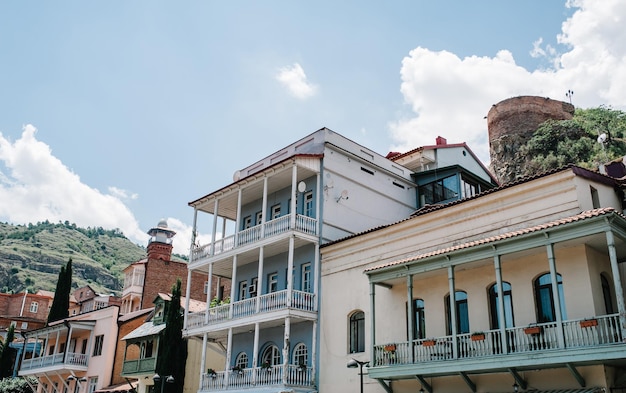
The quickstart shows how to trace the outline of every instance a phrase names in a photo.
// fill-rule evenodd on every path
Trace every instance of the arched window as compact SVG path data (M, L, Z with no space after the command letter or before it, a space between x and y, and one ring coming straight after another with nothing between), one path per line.
M425 338L425 326L424 305L424 301L421 299L413 299L413 317L412 321L413 327L413 339L421 339ZM408 332L408 326L407 329Z
M504 309L505 327L509 328L514 326L513 308L511 286L508 282L502 282ZM498 298L498 288L496 284L493 284L489 289L488 293L489 295L490 312L491 318L491 325L492 329L499 329L500 313L500 306Z
M235 366L241 368L239 369L244 369L249 367L249 359L247 353L243 352L241 352L236 356L235 365Z
M364 326L365 325L364 312L360 311L355 311L350 315L349 320L349 353L364 352L365 350L365 339L364 335L365 331Z
M281 356L280 351L276 345L272 344L266 347L263 352L261 358L261 365L266 364L272 366L281 365Z
M307 346L303 343L298 343L294 348L292 356L292 364L295 365L304 365L304 366L308 365L308 350Z
M537 320L539 323L556 321L556 315L550 274L546 273L535 280L534 285L537 313ZM557 287L560 300L561 316L562 319L567 319L563 293L562 278L560 274L557 274Z
M457 322L456 325L457 334L469 333L469 318L468 311L467 296L466 292L462 291L456 291L455 296L455 305ZM449 295L446 295L445 300L446 311L447 317L447 334L452 334L451 319Z
M604 274L600 275L601 280L603 297L604 301L606 314L612 314L616 312L613 306L612 293L609 281Z

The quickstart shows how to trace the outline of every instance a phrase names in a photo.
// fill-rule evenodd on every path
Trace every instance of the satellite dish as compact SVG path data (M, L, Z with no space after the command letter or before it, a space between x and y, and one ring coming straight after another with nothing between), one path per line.
M607 140L607 135L606 133L601 133L597 139L598 143L604 144Z
M235 182L239 180L240 180L241 176L241 174L239 170L237 170L233 175L233 181L235 181Z
M306 183L303 181L301 181L299 182L297 187L299 192L304 192L306 189Z
M341 193L341 198L344 199L348 199L348 192L347 190L343 190Z

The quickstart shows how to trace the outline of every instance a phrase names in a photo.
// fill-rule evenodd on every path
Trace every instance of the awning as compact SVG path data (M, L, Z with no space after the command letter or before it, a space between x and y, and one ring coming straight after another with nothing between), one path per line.
M143 324L123 337L122 340L128 340L151 336L155 335L161 332L165 328L166 324L154 325L151 321Z
M95 390L94 393L132 393L136 392L136 389L129 384L131 383L124 383L117 385L113 385L99 389L100 390Z

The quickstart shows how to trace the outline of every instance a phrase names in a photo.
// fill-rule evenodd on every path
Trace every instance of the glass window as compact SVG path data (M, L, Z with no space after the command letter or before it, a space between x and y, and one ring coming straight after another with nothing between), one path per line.
M252 216L246 216L243 221L243 229L247 229L251 227L252 226L251 217Z
M541 323L546 322L552 322L556 321L556 315L553 294L550 274L546 273L535 280L534 285L536 302L537 316L537 322ZM566 314L564 298L563 293L562 278L560 274L557 274L557 287L560 300L561 314L562 319L567 319Z
M466 292L462 291L457 291L455 294L455 307L457 323L456 324L456 333L459 334L469 333L469 320L468 309L467 296ZM450 306L449 295L447 295L445 301L447 317L447 334L452 334Z
M493 284L489 289L489 299L490 307L491 325L492 329L499 329L500 307L498 296L498 288L496 284ZM505 327L510 328L514 326L513 311L511 285L507 282L502 282L503 291L504 309Z
M31 302L29 310L32 313L37 313L38 309L38 302L32 301L34 302Z
M239 283L239 300L242 300L246 298L247 290L247 281L244 280Z
M280 352L277 346L272 344L266 347L261 357L261 364L268 364L271 366L281 365L281 357Z
M276 205L272 206L271 211L271 218L272 220L280 217L281 209L280 203Z
M305 292L311 292L311 265L310 263L306 263L301 266L301 290Z
M263 216L262 211L260 211L256 213L256 225L258 225L262 224L263 218Z
M424 305L424 301L421 299L413 299L413 318L412 322L413 326L413 339L421 339L425 338L425 326Z
M308 365L308 350L307 346L303 343L298 343L295 347L293 351L292 362L293 365Z
M458 179L456 175L454 175L420 186L418 190L420 197L420 205L432 204L458 198L460 192Z
M278 289L277 285L278 283L278 274L276 272L268 274L267 288L268 288L267 292L270 293L276 292Z
M249 367L248 363L249 359L247 353L243 352L240 352L236 357L235 364L236 368L238 366L239 368L244 369Z
M349 320L349 353L364 352L365 350L365 337L364 335L365 331L364 327L365 323L364 314L362 311L356 311L350 315Z
M602 273L600 276L601 280L603 296L605 306L605 310L606 314L612 314L616 312L613 306L611 287L610 286L609 281Z
M98 356L102 354L103 344L104 339L104 335L99 335L95 337L95 343L94 345L93 356Z
M461 179L461 185L462 197L466 198L469 197L473 196L480 192L480 187L478 183L467 178L468 177L462 176Z
M92 393L96 390L98 381L98 377L91 377L90 379L89 377L88 392L88 393Z
M304 193L304 210L303 215L310 217L313 217L314 210L313 201L313 193L311 191Z

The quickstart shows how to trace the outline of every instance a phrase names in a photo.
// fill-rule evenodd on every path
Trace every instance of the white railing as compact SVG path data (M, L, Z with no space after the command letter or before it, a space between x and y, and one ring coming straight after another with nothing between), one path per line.
M68 352L66 357L64 353L60 353L23 360L21 368L23 370L29 370L63 364L71 366L87 366L88 360L88 356L85 354Z
M258 313L264 313L289 308L305 311L316 312L316 295L312 293L294 290L291 297L291 305L288 305L288 290L283 290L275 292L223 305L209 308L208 313L205 311L188 314L187 320L186 329L192 329L201 327L207 325L212 325L233 319L251 317L257 314L257 302L258 304ZM232 316L229 314L232 306Z
M618 313L584 320L569 320L562 323L564 346L559 344L559 325L555 322L536 324L530 326L509 328L505 329L505 339L503 343L501 330L492 330L484 332L483 338L475 334L460 334L455 337L451 336L415 340L411 343L404 341L393 343L381 344L374 346L374 366L466 359L490 356L505 356L509 354L552 351L556 349L590 347L624 343Z
M198 245L192 250L192 261L195 261L226 252L238 247L253 243L263 239L284 233L293 230L314 236L317 235L317 219L301 215L296 215L296 221L295 228L291 228L291 215L287 215L265 222L261 225L245 229L236 234L237 242L235 242L235 234L215 241L213 244Z
M260 367L238 370L220 371L209 374L205 373L202 376L202 380L201 391L215 391L242 388L249 388L261 386L282 385L286 376L287 385L294 386L312 386L313 382L311 369L306 367L301 367L297 365L287 365L286 370L283 365L277 365L270 368L264 368Z

